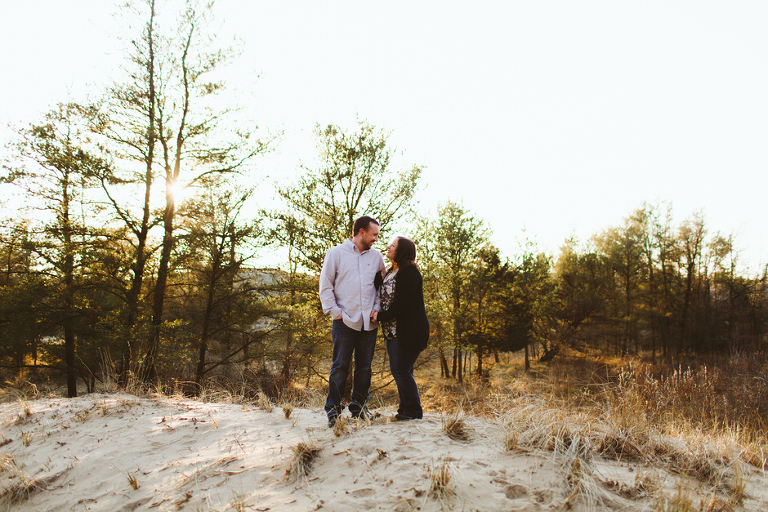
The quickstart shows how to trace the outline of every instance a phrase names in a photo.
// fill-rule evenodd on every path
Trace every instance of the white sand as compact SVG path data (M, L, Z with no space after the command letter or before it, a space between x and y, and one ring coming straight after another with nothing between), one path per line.
M423 421L388 422L393 410L381 410L383 418L370 423L349 420L350 430L338 438L328 427L323 410L295 409L288 420L279 406L269 412L250 406L161 398L149 399L123 394L93 394L73 399L58 398L0 404L0 475L1 509L26 511L98 510L107 511L158 510L243 511L376 510L565 510L572 489L564 462L548 452L526 453L505 450L502 427L484 419L465 418L473 434L469 441L451 440L442 429L443 417L428 413ZM626 495L642 468L631 464L597 461L593 473L603 482L600 502L583 497L571 509L651 510L648 497ZM766 510L768 482L762 472L754 471L748 476L747 510ZM306 478L289 471L295 458L293 448L302 442L316 445L320 450ZM430 475L445 465L450 476L448 497L432 493ZM134 478L139 488L133 489L129 479Z

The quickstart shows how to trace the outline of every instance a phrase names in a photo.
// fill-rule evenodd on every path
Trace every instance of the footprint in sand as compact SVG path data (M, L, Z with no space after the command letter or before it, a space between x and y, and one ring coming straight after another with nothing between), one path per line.
M367 497L372 495L376 493L375 489L369 488L361 488L346 492L351 496L358 498Z
M517 484L513 484L507 486L504 491L506 498L513 500L522 498L527 497L528 491L526 487L522 485Z

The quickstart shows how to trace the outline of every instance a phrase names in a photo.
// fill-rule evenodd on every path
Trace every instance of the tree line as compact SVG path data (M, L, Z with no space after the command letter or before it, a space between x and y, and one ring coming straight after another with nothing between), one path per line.
M562 353L637 355L667 358L692 353L765 350L766 274L751 278L737 272L738 254L733 238L709 233L700 213L676 226L668 205L642 205L619 225L597 234L588 241L566 240L558 256L547 255L528 243L512 256L505 256L492 244L492 228L459 203L447 201L428 217L416 213L422 167L398 167L388 132L363 121L351 132L334 125L315 127L318 158L316 166L302 166L295 182L277 188L282 208L262 208L263 191L239 185L244 176L258 176L258 158L277 142L238 118L238 110L220 107L227 92L219 71L237 55L234 49L218 47L209 29L211 6L189 1L178 12L158 0L147 0L131 5L124 14L137 26L124 60L125 77L108 87L98 101L60 104L40 120L17 130L11 158L3 164L2 187L18 187L28 208L3 218L0 287L0 371L5 379L64 379L69 396L76 396L79 381L90 391L98 381L160 383L178 382L193 391L208 382L245 377L276 394L295 383L324 375L318 368L330 355L330 329L317 300L317 278L325 252L350 234L355 217L366 213L378 219L385 234L408 230L417 241L432 332L430 346L445 378L487 377L488 363L506 352L524 350L526 358L550 359ZM258 252L269 245L283 248L286 262L278 269L258 269ZM183 188L196 192L184 199Z

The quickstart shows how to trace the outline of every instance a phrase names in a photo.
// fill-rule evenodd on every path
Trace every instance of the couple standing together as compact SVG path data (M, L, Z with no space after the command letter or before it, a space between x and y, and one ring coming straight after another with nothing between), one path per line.
M421 419L423 414L418 389L413 376L415 360L428 343L429 327L423 297L422 277L416 262L416 250L414 242L402 236L395 236L385 250L390 264L387 268L380 252L371 249L379 236L379 223L374 219L365 215L354 222L353 237L329 250L325 257L320 277L319 291L323 312L332 316L333 357L329 381L329 392L325 407L330 427L334 426L344 407L342 401L353 352L355 363L351 400L348 406L352 417L367 419L371 416L366 406L372 374L371 368L378 327L380 323L386 343L391 373L396 383L400 402L396 418L400 420Z

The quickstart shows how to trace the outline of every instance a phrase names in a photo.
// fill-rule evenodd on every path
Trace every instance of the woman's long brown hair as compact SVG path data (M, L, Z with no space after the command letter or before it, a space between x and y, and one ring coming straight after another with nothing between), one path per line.
M398 242L394 259L395 263L401 268L411 265L415 265L416 255L416 247L413 241L407 238L401 236L397 238Z

